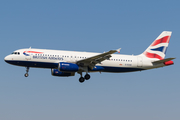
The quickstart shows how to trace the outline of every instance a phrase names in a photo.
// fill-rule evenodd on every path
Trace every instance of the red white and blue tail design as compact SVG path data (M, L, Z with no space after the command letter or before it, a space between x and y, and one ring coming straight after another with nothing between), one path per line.
M161 60L165 58L166 51L168 46L169 42L172 32L170 31L163 31L155 40L144 52L143 54L148 58L152 58Z

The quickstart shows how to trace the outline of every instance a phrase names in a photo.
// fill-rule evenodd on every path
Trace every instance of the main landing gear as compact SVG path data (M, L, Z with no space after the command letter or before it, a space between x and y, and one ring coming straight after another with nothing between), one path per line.
M27 77L29 76L28 71L29 73L29 67L26 67L26 74L25 72L24 76Z
M90 75L88 74L87 74L83 77L82 78L82 73L80 73L81 77L79 78L79 82L82 83L86 80L89 80L90 79Z

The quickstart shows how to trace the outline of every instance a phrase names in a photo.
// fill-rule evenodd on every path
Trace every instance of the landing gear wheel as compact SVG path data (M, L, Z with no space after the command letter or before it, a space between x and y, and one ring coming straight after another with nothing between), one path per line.
M80 83L82 83L86 80L82 77L80 77L79 80Z
M27 77L29 76L28 73L25 73L24 76Z
M29 67L26 67L26 74L25 72L24 76L27 77L29 76L28 71L29 73Z
M88 74L87 74L83 77L87 80L91 79L90 78L90 75Z

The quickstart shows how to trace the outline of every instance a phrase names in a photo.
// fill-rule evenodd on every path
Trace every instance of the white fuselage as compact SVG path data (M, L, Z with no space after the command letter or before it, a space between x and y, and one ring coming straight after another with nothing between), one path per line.
M18 50L17 50L12 54L5 57L5 61L11 64L20 66L31 67L44 68L48 68L57 69L58 65L58 63L62 62L75 63L80 60L85 59L102 53L81 52L71 51L54 50L38 49L20 49ZM158 59L154 59L154 60L146 58L141 55L136 56L130 55L124 55L112 54L110 58L111 59L105 60L102 62L95 65L97 66L101 66L105 69L103 70L99 70L102 72L126 72L139 71L147 69L153 69L151 68L161 67L165 65L163 64L153 65L152 62ZM94 70L89 70L89 72L92 72Z

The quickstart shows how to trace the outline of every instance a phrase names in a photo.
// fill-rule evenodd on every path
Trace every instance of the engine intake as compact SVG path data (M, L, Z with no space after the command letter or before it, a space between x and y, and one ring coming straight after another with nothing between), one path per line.
M58 66L58 70L60 71L67 72L77 72L79 70L79 66L77 64L64 62L60 62Z
M51 69L51 74L54 76L59 76L63 77L74 76L76 74L73 72L62 72L57 69Z

